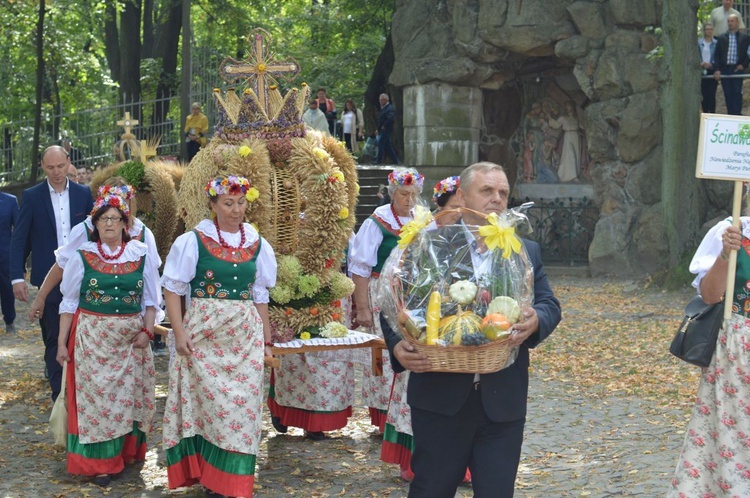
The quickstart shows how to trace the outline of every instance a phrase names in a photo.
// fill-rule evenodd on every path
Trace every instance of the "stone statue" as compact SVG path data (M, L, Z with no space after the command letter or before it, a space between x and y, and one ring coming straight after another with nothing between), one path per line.
M548 123L552 129L563 129L562 144L562 151L560 157L560 161L557 170L559 181L563 183L577 180L581 171L581 134L574 101L566 101L563 115L549 118Z

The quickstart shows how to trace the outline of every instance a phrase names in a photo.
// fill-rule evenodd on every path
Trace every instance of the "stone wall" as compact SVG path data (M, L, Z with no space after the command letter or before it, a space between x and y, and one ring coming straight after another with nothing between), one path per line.
M478 160L502 158L510 162L519 155L511 140L520 122L492 130L486 126L475 129L476 108L492 101L493 108L498 108L497 95L518 95L523 101L521 114L517 102L507 102L514 116L526 113L538 82L573 76L579 87L588 154L594 160L590 176L601 215L588 255L592 275L615 272L625 274L652 272L664 263L666 244L659 205L661 188L661 161L660 64L645 57L659 42L646 28L660 25L661 0L399 0L393 20L392 33L396 60L389 82L402 89L407 163L419 166L452 165L441 159L458 155L426 155L429 139L419 145L421 138L447 136L444 130L428 129L430 123L450 122L439 114L464 107L466 121L471 123L461 137L463 150L472 150L471 140L480 146ZM415 111L418 99L443 99L433 112ZM423 125L421 132L408 124L419 120ZM481 90L483 98L477 100L475 90ZM459 169L469 161L454 165Z

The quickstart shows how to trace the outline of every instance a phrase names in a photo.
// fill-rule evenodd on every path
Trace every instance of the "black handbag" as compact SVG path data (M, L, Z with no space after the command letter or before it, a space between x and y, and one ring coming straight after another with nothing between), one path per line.
M697 296L685 307L685 315L670 346L670 353L691 364L702 367L708 367L715 351L718 335L723 323L724 301L713 304L706 304L701 297Z

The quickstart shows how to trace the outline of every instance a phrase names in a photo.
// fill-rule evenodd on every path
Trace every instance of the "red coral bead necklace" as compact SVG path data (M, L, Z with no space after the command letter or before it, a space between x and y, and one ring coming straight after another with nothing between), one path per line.
M246 239L245 238L245 233L243 229L242 222L239 227L240 235L240 244L236 247L231 245L224 240L221 234L221 231L219 227L218 220L214 217L214 223L217 233L220 245L225 248L230 249L238 249L244 247Z
M97 240L97 248L100 255L104 260L112 261L120 258L124 252L126 245L124 241L122 242L119 250L116 254L112 255L107 255L103 249L101 240Z
M391 211L397 224L399 228L399 230L403 228L403 225L398 216L393 205L393 203L390 204Z

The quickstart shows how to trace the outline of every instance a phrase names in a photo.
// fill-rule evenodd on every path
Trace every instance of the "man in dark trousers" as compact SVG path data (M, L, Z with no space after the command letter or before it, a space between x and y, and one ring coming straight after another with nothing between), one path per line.
M491 374L426 373L430 365L429 359L395 333L381 317L381 322L395 372L411 370L406 399L411 407L414 448L411 463L414 476L409 492L409 498L453 498L469 466L475 498L509 498L513 496L515 480L520 459L526 413L528 386L529 350L550 335L561 319L560 305L549 286L542 262L539 244L522 240L534 270L534 302L523 310L520 322L513 326L510 345L519 346L517 359L511 366ZM501 166L487 162L480 162L465 169L461 174L458 194L466 207L485 214L502 212L506 209L510 190L506 175ZM469 271L475 271L487 250L477 238L474 225L483 225L485 219L464 213L461 236L470 250Z
M748 64L748 47L750 47L750 38L747 34L739 32L740 22L737 14L730 14L727 19L729 31L718 37L714 57L714 78L722 84L728 115L742 115L742 92L743 78L720 78L724 76L741 75Z
M15 307L15 299L13 293L10 276L10 262L9 258L11 237L13 230L18 218L18 203L15 196L4 192L0 192L0 305L5 325L5 330L7 334L15 333L14 322L16 316Z
M395 114L395 110L393 106L389 101L389 97L385 94L381 94L379 98L381 109L378 115L378 151L376 160L376 164L382 164L385 159L385 153L389 154L392 158L395 164L399 164L399 160L396 152L392 144L391 137L396 119Z
M93 208L93 199L89 188L69 181L66 175L71 160L62 146L50 146L42 153L42 167L47 175L47 180L24 191L22 195L18 219L11 238L10 261L10 271L15 298L28 303L28 287L25 280L27 248L31 251L32 270L30 281L32 285L41 286L47 273L55 262L54 250L66 243L71 227L83 221ZM57 398L61 388L62 368L56 360L59 328L59 307L62 297L58 284L47 296L43 313L38 313L45 347L45 362L53 399Z

